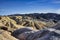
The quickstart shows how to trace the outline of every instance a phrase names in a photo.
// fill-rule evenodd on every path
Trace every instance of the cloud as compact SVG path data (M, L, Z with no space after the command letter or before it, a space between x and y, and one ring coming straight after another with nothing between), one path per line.
M28 4L38 4L46 2L48 0L34 0L27 3Z
M39 13L55 13L60 14L60 9L44 9L39 11L41 12Z
M60 4L60 1L56 1L52 3Z
M58 9L57 8L56 13L60 14L60 9Z
M0 8L0 12L6 11L5 10Z
M59 4L60 4L60 0L53 0L52 3Z

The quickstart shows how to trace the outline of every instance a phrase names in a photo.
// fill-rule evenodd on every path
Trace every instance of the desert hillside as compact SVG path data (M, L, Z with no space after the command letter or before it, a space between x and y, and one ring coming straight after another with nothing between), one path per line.
M32 29L33 32L34 32L35 35L35 31L33 31L34 30L41 30L49 28L56 28L58 27L55 25L59 24L60 24L59 20L60 22L60 15L58 14L51 13L43 14L44 13L40 14L38 13L34 13L32 14L17 14L9 15L5 16L7 15L3 16L0 16L0 37L1 39L0 40L17 40L21 38L16 37L18 38L12 37L15 35L11 35L12 33L15 34L13 32L16 30L23 28L28 28ZM36 39L34 40L38 40L40 38L36 37ZM50 30L48 33L49 35ZM60 25L58 25L59 28ZM7 36L7 37L4 36L8 35ZM30 39L33 40L35 39ZM17 34L16 33L16 35L17 35ZM44 33L44 35L45 35L45 34ZM43 36L43 35L42 34L42 36ZM10 37L11 37L11 38L10 39ZM29 39L28 38L28 40L29 40ZM37 39L37 38L38 38L38 39Z
M20 14L10 15L9 16L0 16L0 27L7 27L9 31L15 30L14 29L23 28L23 27L32 27L33 29L42 29L46 27L51 27L54 26L58 20L58 19L55 19L53 16L55 16L54 14L51 18L53 18L53 19L48 19L49 17L46 18L46 19L43 16L45 16L46 17L46 15L48 16L51 16L50 14L48 15L48 14L45 14L45 15L44 14L42 15L42 14L25 14L25 15L23 15L21 14L21 15ZM57 21L54 20L57 20ZM20 15L20 16L19 15Z

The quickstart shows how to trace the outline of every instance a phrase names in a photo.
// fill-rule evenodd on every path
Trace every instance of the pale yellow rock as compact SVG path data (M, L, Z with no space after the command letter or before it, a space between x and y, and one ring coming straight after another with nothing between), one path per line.
M17 39L12 36L11 37L11 33L3 30L0 30L0 40L19 40Z

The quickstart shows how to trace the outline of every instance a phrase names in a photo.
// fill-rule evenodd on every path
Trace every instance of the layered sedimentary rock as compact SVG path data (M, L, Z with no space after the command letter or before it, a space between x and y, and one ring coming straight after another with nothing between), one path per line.
M17 36L15 37L18 38L20 40L60 40L60 30L55 30L57 29L52 28L41 30L33 30L25 28L21 28L23 29L19 29L17 32L17 30L12 33L13 36ZM19 30L20 30L20 31L19 32ZM24 30L25 30L25 31L24 32Z
M36 14L36 13L35 14L24 14L22 15L20 14L18 15L16 14L16 15L9 15L9 16L0 16L0 40L60 40L60 22L59 21L60 21L60 15L57 14L51 14L50 12L49 14ZM59 22L59 23L58 22ZM51 29L50 29L51 28Z
M19 40L17 39L11 35L11 33L7 31L3 30L0 29L0 40Z
M25 15L25 19L23 16L1 16L0 19L0 27L7 27L9 31L14 31L16 29L27 27L31 27L35 29L44 29L44 27L48 27L56 25L55 24L53 21L49 21L45 22L47 21L42 21L37 19L33 19L33 18L27 16L27 18Z

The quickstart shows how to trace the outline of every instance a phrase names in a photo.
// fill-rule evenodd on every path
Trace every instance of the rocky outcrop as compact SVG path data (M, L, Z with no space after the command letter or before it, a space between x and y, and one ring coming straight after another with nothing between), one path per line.
M34 30L36 31L30 29L24 28L18 30L21 30L19 31L14 31L12 35L14 36L16 36L16 38L18 38L20 40L60 40L60 30L57 30L53 28L52 30L52 28L41 30L36 30L38 31ZM53 29L54 29L54 30L53 31ZM25 31L24 32L24 30L25 30ZM14 34L15 34L16 35L14 35Z
M3 30L0 29L0 40L19 40L17 39L11 35L11 33L7 31Z
M17 22L7 16L2 16L4 17L0 17L0 28L4 27L8 29L6 30L12 31L19 28L23 28L25 26L18 25L15 23Z

